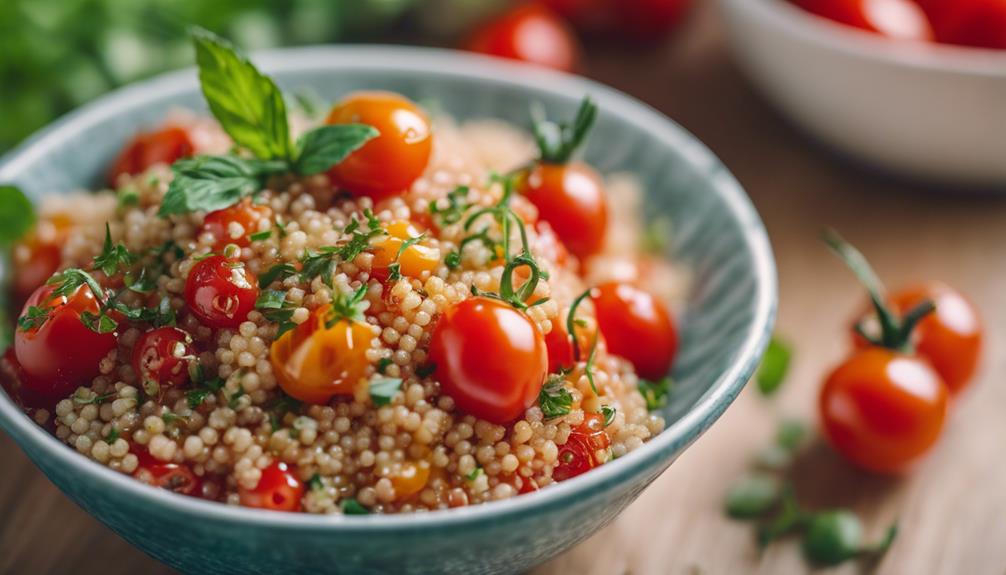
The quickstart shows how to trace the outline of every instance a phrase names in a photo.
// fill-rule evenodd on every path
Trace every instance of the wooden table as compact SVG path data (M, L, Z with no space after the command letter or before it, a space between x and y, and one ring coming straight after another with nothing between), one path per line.
M983 368L971 391L958 403L940 447L913 474L898 480L872 478L853 471L822 447L812 447L797 465L796 480L801 499L811 507L849 506L862 516L871 536L878 536L893 519L900 518L901 535L876 570L883 574L1006 574L1006 387L996 375L1006 369L1006 342L999 328L1006 317L1006 257L1006 197L965 197L893 181L840 162L791 128L750 89L727 55L715 6L705 0L685 30L666 45L646 56L605 48L591 49L589 74L653 104L700 137L724 160L747 188L767 224L778 260L781 304L778 330L795 345L795 361L787 385L770 404L749 388L719 422L675 463L618 521L578 547L537 570L536 575L575 573L579 575L664 574L807 573L794 541L781 542L759 555L749 525L726 520L721 511L723 492L747 467L750 456L768 443L782 414L812 418L817 389L825 371L846 352L846 322L863 298L849 273L816 240L822 226L835 226L867 253L890 285L931 278L946 279L970 295L984 313L988 330ZM0 573L168 573L172 572L125 543L63 497L26 459L8 438L0 436L0 456L5 463L0 490ZM846 565L838 573L859 573L857 565Z

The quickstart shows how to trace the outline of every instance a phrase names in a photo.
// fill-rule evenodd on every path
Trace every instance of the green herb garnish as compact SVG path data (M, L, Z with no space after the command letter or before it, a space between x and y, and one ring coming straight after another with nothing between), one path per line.
M601 413L603 417L603 423L604 427L608 427L613 421L615 417L617 410L613 407L607 405L601 406Z
M286 263L272 265L272 267L259 277L259 285L263 290L276 281L281 281L286 278L297 274L297 270L292 264Z
M539 150L539 158L543 163L562 164L568 162L576 151L582 144L594 123L597 113L597 107L588 96L583 99L572 124L552 122L547 119L543 107L538 105L532 107L532 131Z
M269 239L272 234L272 230L266 230L260 232L254 233L249 236L249 239L253 242L263 241Z
M437 202L430 203L430 212L432 216L439 218L441 227L459 222L463 218L464 214L472 205L467 201L469 190L469 186L459 186L450 192L446 196L449 203L448 207L442 209L438 207Z
M370 514L370 511L355 499L350 498L342 501L340 506L343 514L346 515L366 515Z
M399 261L403 253L410 247L418 243L425 238L425 232L418 236L409 238L402 242L395 255L393 263L389 265L389 281L396 281L401 278L400 267L400 263Z
M669 397L669 393L674 383L669 376L664 378L655 382L642 379L639 379L637 386L645 401L648 410L652 411L660 409L667 405Z
M255 306L268 321L278 324L277 338L288 331L295 328L297 324L292 321L293 312L298 308L293 304L286 301L287 292L282 290L262 290L256 301Z
M467 481L475 481L478 477L484 473L484 469L480 466L476 466L471 473L466 476Z
M109 224L106 221L106 233L102 251L99 255L94 257L93 262L93 269L100 270L107 276L112 276L117 274L121 268L123 270L127 269L131 266L138 260L138 256L127 249L121 242L113 245L111 237Z
M0 245L9 245L21 239L35 225L37 217L32 203L18 187L11 185L0 185Z
M564 384L563 378L559 375L552 374L547 380L543 386L539 394L539 406L545 418L550 419L563 416L570 413L573 401L573 397Z
M757 372L756 377L758 388L764 396L769 396L776 392L784 381L790 365L792 353L791 348L782 340L774 336L770 341Z
M308 481L308 485L310 490L315 491L324 489L324 484L322 481L321 477L318 473L314 473Z
M399 391L403 382L402 378L378 377L370 381L369 392L372 402L377 406L389 405L392 401L394 397Z

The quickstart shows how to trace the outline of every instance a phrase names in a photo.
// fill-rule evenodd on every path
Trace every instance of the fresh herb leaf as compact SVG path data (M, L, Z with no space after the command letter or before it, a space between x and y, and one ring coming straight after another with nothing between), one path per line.
M93 262L93 268L96 270L101 270L105 275L110 277L117 274L121 269L124 270L130 267L138 260L138 256L127 249L121 242L113 245L111 237L109 224L106 221L106 233L102 251L99 255L94 257Z
M672 388L673 383L670 377L666 377L661 380L654 382L642 379L638 380L638 389L643 396L646 403L647 409L651 411L660 409L666 406L668 402L670 389Z
M96 333L101 334L114 333L119 324L109 316L104 313L95 314L86 310L80 313L80 321L90 330Z
M364 300L368 288L367 284L362 284L353 295L349 296L341 292L337 292L330 304L329 314L325 321L327 328L331 328L340 321L361 322L365 320L363 313L367 306Z
M539 406L545 418L550 419L566 415L570 413L573 401L573 397L564 384L563 377L552 374L543 386L539 394Z
M228 400L228 405L231 409L235 409L238 407L240 400L243 396L248 395L246 390L241 386L232 394L231 394Z
M310 490L315 491L324 489L324 484L322 481L321 477L318 473L314 473L308 481L308 486Z
M317 277L321 277L328 287L332 287L332 279L337 261L349 262L369 248L371 239L386 234L380 223L369 209L363 211L367 222L367 228L363 229L362 222L354 216L342 232L350 236L349 240L337 246L324 246L315 251L308 251L301 260L302 266L300 273L301 281L308 282Z
M369 391L372 402L377 406L389 405L392 401L394 397L399 391L403 382L402 378L378 377L370 381Z
M252 242L264 241L270 238L272 234L271 230L264 230L266 231L257 232L250 235L249 238Z
M200 386L186 393L187 403L190 409L195 409L204 403L207 398L221 390L224 385L224 381L219 377L207 380L204 380L201 367L197 364L193 370L195 377L192 377L194 383Z
M360 148L370 140L378 136L379 132L371 126L363 124L345 124L341 125L326 125L307 132L298 141L297 147L299 152L294 170L303 175L312 175L324 172L328 170L345 159L348 155Z
M74 393L72 398L73 402L79 405L101 405L113 398L118 394L115 392L111 392L103 394L95 394L93 391L91 397L86 397L86 391L84 396L80 391Z
M351 499L346 499L341 502L341 510L344 515L366 515L370 514L370 511L355 499L349 498Z
M616 408L606 405L601 407L601 413L603 416L603 421L604 427L608 427L613 421L616 414Z
M776 392L784 381L790 365L792 354L790 346L777 337L773 337L767 348L757 372L756 379L759 389L764 396L771 396Z
M403 253L410 247L420 242L425 236L425 232L418 236L409 238L402 242L395 256L393 263L389 265L389 281L396 281L401 278L400 267L400 259Z
M264 274L260 276L259 281L260 288L264 289L276 281L281 281L286 278L295 275L297 272L296 268L291 264L287 263L275 264Z
M467 481L475 481L478 477L484 473L483 467L476 466L471 473L466 476Z
M32 229L36 222L37 217L32 203L18 187L11 185L0 185L0 245L7 245L12 244L20 239Z
M431 214L435 217L439 218L441 227L459 222L463 217L465 213L471 206L467 199L469 194L469 187L461 185L457 187L447 194L448 206L445 208L440 208L438 202L432 202L429 209Z
M381 357L377 363L376 369L377 373L384 374L387 368L393 364L393 362L390 358L386 357Z
M567 163L582 144L594 123L597 115L597 107L589 96L583 99L572 124L558 123L548 120L545 115L544 108L539 105L532 107L532 131L539 150L539 157L542 162L558 164Z
M289 413L295 413L301 408L301 402L287 395L283 394L269 405L266 409L269 415L271 428L273 432L280 430L282 426L283 418Z
M130 185L119 189L116 193L117 209L122 210L128 207L138 205L140 197L136 188Z
M759 517L771 511L780 501L783 493L783 488L779 480L774 476L763 474L753 474L743 478L732 486L727 493L725 505L725 510L730 517L745 519Z
M118 440L120 436L120 432L118 428L113 425L107 435L103 439L106 443L110 444L114 444Z
M29 306L25 314L18 318L17 322L21 330L27 332L42 326L49 318L50 309L36 306Z
M201 156L177 161L171 167L175 175L165 195L158 213L162 217L174 214L183 214L199 211L209 212L225 208L238 203L242 198L251 196L264 188L265 178L286 171L286 165L281 162L270 162L244 158L232 155L220 156Z

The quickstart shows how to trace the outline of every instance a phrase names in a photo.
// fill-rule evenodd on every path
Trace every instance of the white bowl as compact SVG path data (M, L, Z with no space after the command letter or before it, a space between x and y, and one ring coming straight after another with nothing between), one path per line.
M939 184L1006 191L1006 52L890 40L817 17L783 0L720 0L730 40L737 60L759 90L796 123L832 149L886 171Z

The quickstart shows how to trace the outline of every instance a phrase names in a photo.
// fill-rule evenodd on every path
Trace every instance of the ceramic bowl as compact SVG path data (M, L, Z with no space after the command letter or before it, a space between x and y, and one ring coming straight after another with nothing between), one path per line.
M687 313L680 320L683 343L674 373L677 385L665 413L669 427L642 448L586 474L532 494L480 506L410 515L314 516L229 507L154 489L86 459L39 428L0 393L0 424L44 473L73 500L132 544L174 568L191 573L421 573L460 574L520 572L557 555L608 524L721 415L750 377L770 334L776 306L776 283L773 258L763 225L740 185L706 147L661 114L618 92L585 80L476 56L431 50L372 47L323 47L261 53L254 59L286 89L308 87L332 100L353 89L376 88L398 91L418 100L433 100L459 118L496 117L526 126L530 102L539 100L557 117L571 117L584 94L592 94L601 110L585 157L602 171L630 170L639 176L647 191L646 216L668 215L675 220L672 257L694 269L695 285ZM105 166L135 130L157 125L171 106L205 109L192 70L163 76L116 92L56 122L9 155L0 167L0 182L16 183L34 198L98 184Z
M825 144L847 156L885 171L944 186L949 190L968 188L1006 190L1006 106L1001 105L1006 94L1006 52L890 40L812 15L783 0L719 0L735 56L756 87L790 119Z

